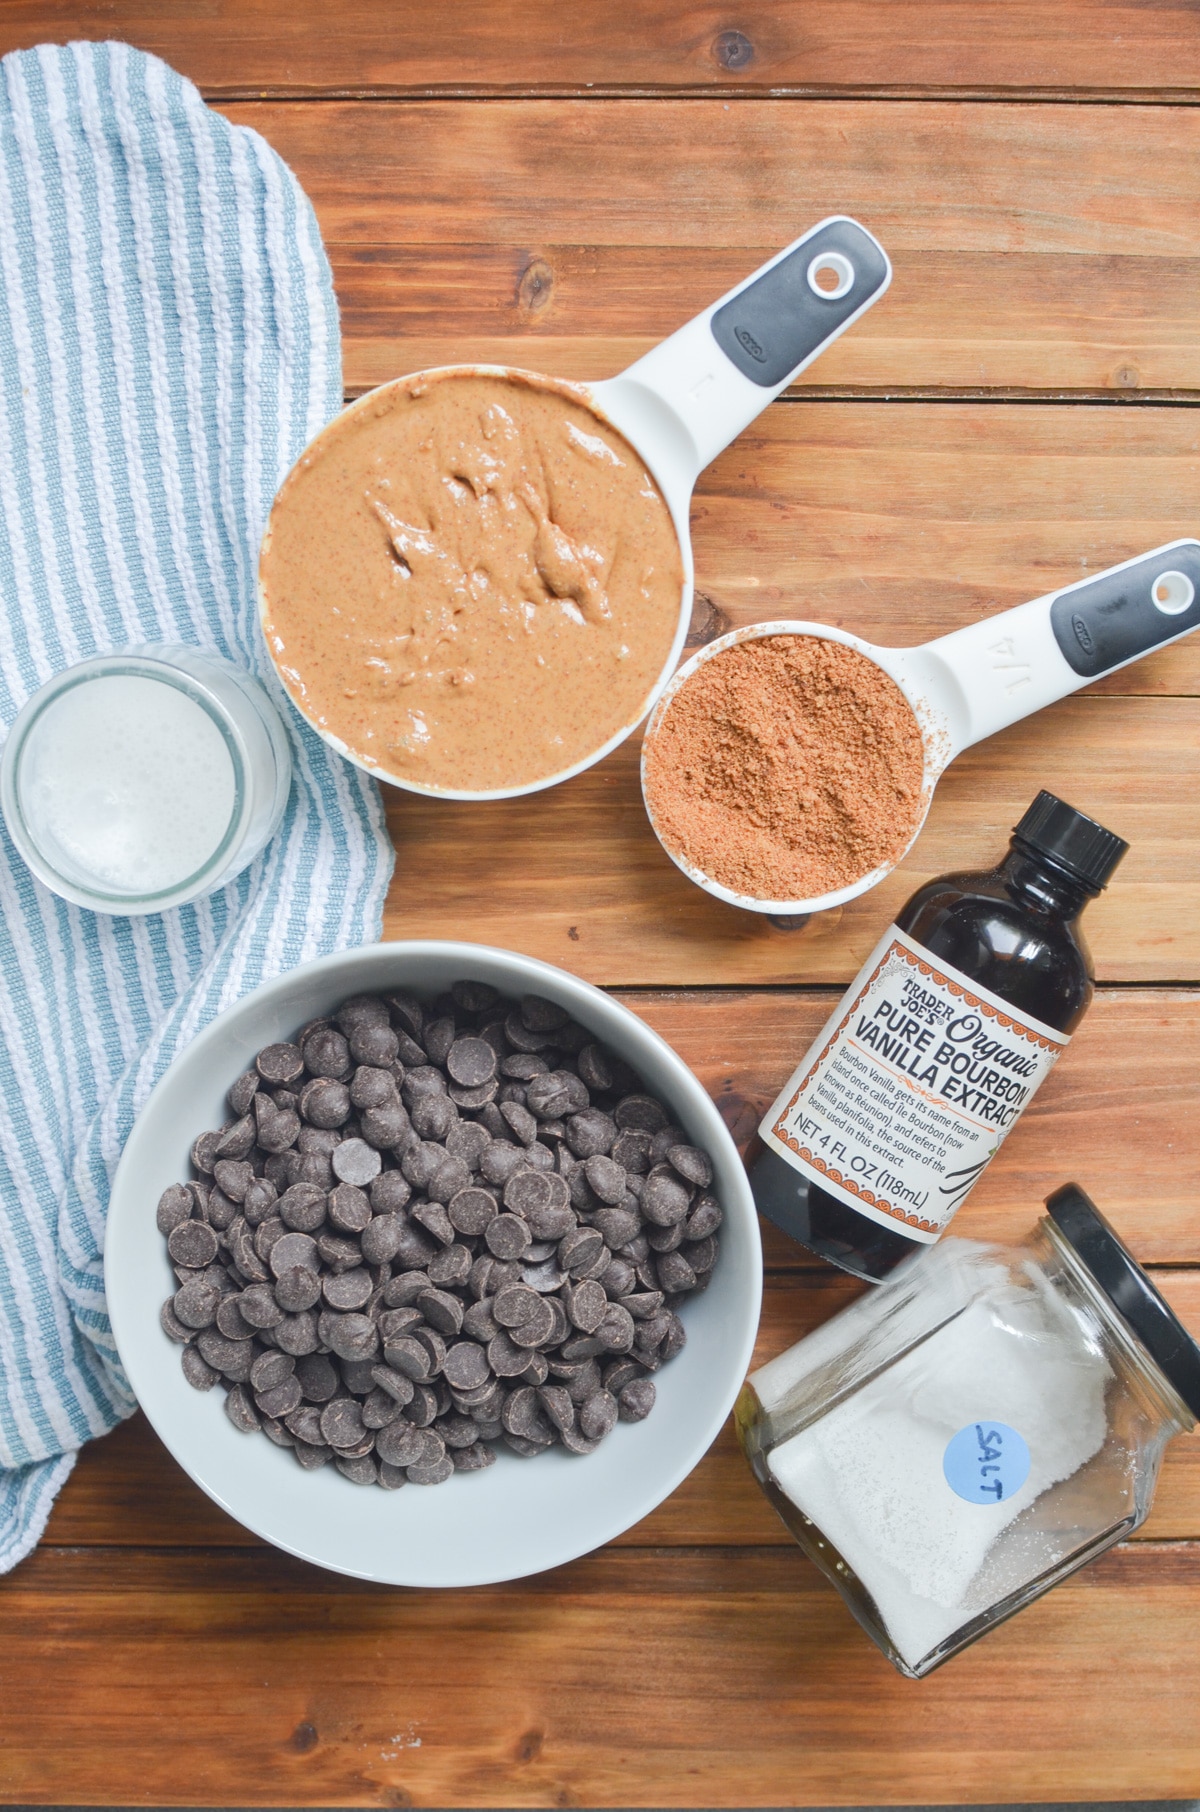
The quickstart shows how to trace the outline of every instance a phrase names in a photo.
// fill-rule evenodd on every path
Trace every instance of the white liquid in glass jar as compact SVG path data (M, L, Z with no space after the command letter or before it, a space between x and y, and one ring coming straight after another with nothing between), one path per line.
M32 727L22 753L19 787L22 812L33 838L56 869L82 885L115 895L143 898L180 886L204 867L227 836L237 804L237 782L232 754L218 724L189 694L174 684L137 674L105 674L73 686L51 702Z

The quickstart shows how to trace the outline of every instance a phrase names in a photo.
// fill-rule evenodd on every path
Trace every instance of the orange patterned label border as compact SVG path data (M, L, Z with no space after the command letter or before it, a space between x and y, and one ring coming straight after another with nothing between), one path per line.
M969 987L933 964L922 959L897 940L892 940L801 1081L771 1130L774 1136L815 1171L873 1208L876 1212L935 1236L941 1233L942 1226L886 1200L829 1165L788 1132L784 1123L894 953L913 969L1012 1033L1043 1049L1058 1054L1066 1043L1043 1035L972 992Z

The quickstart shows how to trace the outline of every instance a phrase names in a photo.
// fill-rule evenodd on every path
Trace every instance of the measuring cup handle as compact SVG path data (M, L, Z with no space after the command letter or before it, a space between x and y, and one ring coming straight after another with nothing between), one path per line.
M1200 540L1181 539L927 644L921 652L950 703L951 755L1091 682L1200 627Z
M688 490L700 471L764 409L799 373L876 301L891 283L891 263L875 238L855 220L841 216L825 219L616 378L594 388L598 401L639 446L670 439L675 462L686 468Z

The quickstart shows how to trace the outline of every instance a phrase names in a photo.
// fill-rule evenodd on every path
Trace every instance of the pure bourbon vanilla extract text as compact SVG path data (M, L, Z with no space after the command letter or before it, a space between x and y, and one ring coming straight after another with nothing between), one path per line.
M1115 835L1043 790L1020 820L1003 863L988 872L937 877L915 893L900 912L760 1126L765 1148L750 1173L758 1208L792 1237L858 1277L880 1280L918 1246L937 1240L1056 1060L1089 1005L1093 990L1090 958L1077 923L1084 906L1101 891L1129 846Z

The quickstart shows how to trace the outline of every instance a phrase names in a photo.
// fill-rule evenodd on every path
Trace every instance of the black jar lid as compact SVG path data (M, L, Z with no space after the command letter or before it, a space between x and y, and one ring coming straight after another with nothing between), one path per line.
M1052 1221L1194 1415L1200 1419L1200 1348L1085 1191L1070 1183L1047 1198L1046 1207Z
M1129 846L1123 839L1046 790L1041 790L1014 828L1014 835L1029 846L1063 867L1092 890L1098 891L1104 888Z

